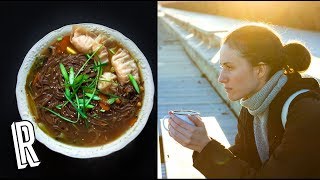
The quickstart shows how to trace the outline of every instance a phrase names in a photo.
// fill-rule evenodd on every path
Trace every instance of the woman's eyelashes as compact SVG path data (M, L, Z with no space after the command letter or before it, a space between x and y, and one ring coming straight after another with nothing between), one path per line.
M223 70L229 71L233 70L233 67L229 65L220 65L220 66L222 69Z

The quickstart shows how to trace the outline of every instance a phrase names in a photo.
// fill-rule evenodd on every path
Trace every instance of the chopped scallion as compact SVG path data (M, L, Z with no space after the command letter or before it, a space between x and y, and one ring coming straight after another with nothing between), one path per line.
M87 115L84 114L81 109L78 108L72 101L69 96L66 95L67 100L70 102L77 111L78 112L79 112L82 117L86 119L87 119Z
M66 96L70 97L71 95L70 90L67 86L65 89L65 92Z
M95 105L89 104L87 106L86 104L85 108L91 109L95 107L93 106ZM79 105L80 107L84 107L84 105L81 103Z
M92 68L102 67L103 66L107 66L107 63L101 63L100 65L96 65Z
M100 45L98 49L97 47L97 49L87 60L82 66L79 70L77 74L76 73L76 77L80 74L81 70L82 72L85 66L86 66L90 59L92 59L92 57L96 54L99 49L100 51L100 48L104 45Z
M94 100L100 100L100 97L96 95L94 95L90 93L85 93L85 95L93 99Z
M112 104L116 101L117 98L111 98L107 100L107 103L111 105Z
M140 93L139 87L136 80L135 81L134 77L130 74L128 75L131 82L133 86L138 94Z
M73 121L67 118L52 110L48 108L44 107L41 107L47 110L53 114L61 118L62 119L71 123L77 123L77 121Z
M73 84L74 80L74 70L72 66L70 69L69 77L69 81L71 85Z
M75 79L73 83L74 85L79 86L83 83L88 79L89 79L89 76L85 74L82 74L80 75L76 78Z
M55 107L60 110L61 110L61 109L63 105L64 104L60 104Z
M67 71L65 67L61 62L60 64L60 69L62 74L64 78L66 83L69 82L69 79Z
M113 55L116 54L115 49L117 48L113 47L115 48L110 48L109 50Z

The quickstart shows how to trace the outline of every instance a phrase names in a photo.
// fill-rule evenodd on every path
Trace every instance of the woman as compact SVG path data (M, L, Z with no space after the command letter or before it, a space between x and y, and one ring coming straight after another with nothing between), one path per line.
M318 82L312 78L302 78L300 74L310 66L311 56L309 52L302 44L295 42L283 45L278 35L266 25L254 24L241 27L233 31L225 38L220 50L220 63L222 68L218 81L223 84L228 96L231 101L239 100L242 107L238 120L238 132L235 138L235 144L228 149L212 138L208 137L206 129L200 117L190 116L189 119L194 122L195 126L190 125L179 119L169 112L169 135L184 146L193 150L193 166L208 178L267 178L320 177L320 92ZM294 93L302 89L310 90L299 95L290 103L285 129L282 124L281 115L282 107L287 99Z

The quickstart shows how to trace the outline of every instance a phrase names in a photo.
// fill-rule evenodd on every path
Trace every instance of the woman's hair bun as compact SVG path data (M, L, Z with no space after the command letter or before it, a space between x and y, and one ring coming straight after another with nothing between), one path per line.
M285 58L285 64L289 66L289 68L293 69L295 71L302 72L308 69L309 66L311 62L311 55L310 53L304 45L299 42L295 41L287 44L283 47Z

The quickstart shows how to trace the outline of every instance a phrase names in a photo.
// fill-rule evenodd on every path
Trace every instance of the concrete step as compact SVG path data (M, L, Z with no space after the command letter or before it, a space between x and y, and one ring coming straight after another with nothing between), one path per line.
M216 93L212 92L212 87L204 87L206 88L188 89L175 89L177 88L168 89L160 88L158 91L158 97L185 97L186 95L191 96L198 96L199 94L205 96L210 96L217 95ZM161 85L159 85L157 86L161 87Z
M194 12L169 8L162 8L161 10L170 17L176 17L180 20L189 23L190 25L207 32L227 30L228 31L242 24L247 23L248 21L230 18L216 15L212 15ZM311 31L292 28L274 25L270 26L275 29L280 35L284 43L292 39L297 40L302 40L305 44L310 50L313 56L320 58L320 32L316 31ZM213 34L219 38L219 36L223 38L226 33L222 33L218 32Z
M160 79L158 80L158 84L164 85L169 84L178 84L180 83L185 85L185 87L188 87L194 85L195 81L198 84L207 84L208 82L206 78L202 77L195 77L191 78L183 78L175 79L177 78L173 79ZM159 72L160 71L158 67Z

